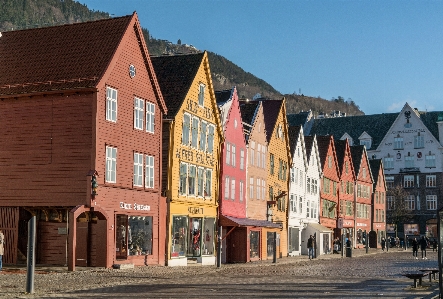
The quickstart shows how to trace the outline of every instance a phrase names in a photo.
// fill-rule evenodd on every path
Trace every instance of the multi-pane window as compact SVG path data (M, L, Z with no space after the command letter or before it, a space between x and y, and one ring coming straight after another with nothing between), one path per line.
M240 152L240 169L243 170L244 168L244 149L241 149Z
M386 197L387 205L387 209L389 210L393 210L395 207L395 203L394 196L388 196Z
M352 202L350 201L346 201L346 215L351 216L353 215L353 209Z
M236 165L236 147L235 145L231 145L231 153L232 157L231 162L233 163L231 163L234 168Z
M231 155L231 145L230 143L226 143L226 164L229 165L230 165L231 161L230 163Z
M146 102L146 131L152 133L154 133L155 127L155 104L148 102Z
M154 157L152 156L147 155L145 161L146 165L145 166L145 187L150 188L154 188Z
M426 175L426 187L436 187L436 175Z
M299 197L299 211L297 212L302 213L303 209L303 198L301 197Z
M190 145L189 144L190 126L191 118L189 114L184 114L183 118L182 137L182 144L186 145Z
M136 129L143 130L144 114L144 100L138 98L134 98L134 128Z
M387 169L393 169L394 167L394 161L393 157L385 157L384 160L384 168Z
M371 139L363 139L361 140L360 141L360 145L364 145L368 151L371 147Z
M414 148L424 148L424 136L418 135L416 136L414 136Z
M266 147L264 146L262 146L262 151L261 155L262 159L262 168L266 168Z
M205 85L204 84L200 84L199 87L198 102L200 106L203 106L204 104Z
M209 126L208 124L208 129L207 146L207 152L209 153L213 153L214 136L214 132L215 128L214 125L210 124Z
M250 177L249 182L249 197L250 199L254 198L254 178L252 177Z
M402 149L404 148L403 143L403 137L395 137L394 140L394 149Z
M256 181L256 198L259 199L260 199L265 196L264 194L260 194L261 188L261 179L257 178Z
M212 170L210 169L206 169L205 178L205 191L204 196L211 196L212 192Z
M408 195L407 197L406 195L405 202L405 206L407 210L415 210L415 196L413 195Z
M143 154L138 153L134 153L134 166L133 181L133 185L136 186L143 186Z
M197 180L197 196L203 197L204 178L204 168L199 167L198 169Z
M235 200L236 191L235 193L235 191L236 183L234 178L232 178L231 181L231 200Z
M256 165L258 167L262 167L261 164L261 146L262 148L261 144L257 144L257 155L256 160L257 158Z
M297 211L297 199L295 195L294 194L290 194L290 203L289 201L290 208L289 206L290 211L296 213Z
M414 167L414 156L405 156L405 168L410 168Z
M211 169L198 168L194 165L185 163L180 163L179 193L182 195L188 195L195 196L197 190L197 195L207 197L211 196L212 173Z
M270 174L273 175L274 173L274 155L272 154L270 154Z
M239 183L239 199L241 203L244 199L244 182L240 180Z
M107 87L106 94L106 100L107 98L106 105L106 120L114 122L118 121L117 120L117 90L109 87Z
M332 156L328 155L328 168L332 168Z
M187 173L188 165L185 163L181 163L180 166L180 176L179 193L182 194L186 195L187 193Z
M229 199L230 183L230 179L227 175L225 178L225 188L224 197L225 199Z
M266 189L265 180L263 179L261 179L262 191L262 199L265 200L265 195Z
M308 176L306 182L307 185L306 192L309 193L311 192L311 180Z
M199 119L195 117L192 118L191 136L191 145L193 148L197 148L198 140L198 139Z
M106 182L111 183L115 183L116 181L116 162L117 148L107 146L106 149Z
M425 156L425 167L431 168L436 167L435 155L431 154Z
M195 195L196 185L196 166L194 165L189 165L188 182L188 195L194 196Z
M394 186L394 177L392 176L386 176L385 179L387 188L393 188Z
M206 137L207 131L207 123L205 121L201 121L200 136L200 143L199 148L201 151L205 151L206 149L206 143L207 135Z
M404 178L404 187L406 188L410 188L414 187L414 176L412 175L405 175Z
M251 141L250 148L250 165L253 166L254 166L255 160L254 162L255 150L255 142L253 141Z
M426 195L426 204L427 210L436 210L437 208L437 195Z
M269 188L269 200L272 201L274 200L273 188L271 185Z

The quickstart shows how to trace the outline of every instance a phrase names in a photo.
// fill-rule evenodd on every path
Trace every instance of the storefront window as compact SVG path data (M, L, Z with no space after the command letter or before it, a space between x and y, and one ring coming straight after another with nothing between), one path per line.
M299 251L299 228L294 228L290 227L289 229L289 233L288 248L289 252L295 251Z
M202 255L213 255L214 253L214 249L215 245L214 242L215 222L215 218L205 218L204 221L204 230L202 250Z
M188 241L190 245L188 248L188 252L187 255L193 257L197 256L201 256L201 236L202 218L190 218L189 221L189 239Z
M171 257L180 257L185 256L187 245L187 240L186 236L188 224L188 217L184 216L174 216L172 223L172 234Z
M268 257L272 257L274 253L274 233L272 232L267 232L267 255Z
M258 231L251 231L250 234L250 258L259 258L260 256L260 232Z
M119 259L125 259L129 255L151 255L153 246L153 216L139 216L117 215L116 218L116 257Z

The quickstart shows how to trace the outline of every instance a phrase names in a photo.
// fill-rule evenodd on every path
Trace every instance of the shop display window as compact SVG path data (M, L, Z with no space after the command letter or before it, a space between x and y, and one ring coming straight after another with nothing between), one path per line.
M117 215L116 218L116 257L119 259L124 259L131 255L151 255L153 246L153 216L139 216Z
M189 229L188 242L190 245L188 249L187 255L192 257L201 256L201 239L202 218L189 218Z
M250 258L259 258L260 256L260 232L258 231L251 231L250 234Z
M205 218L204 221L204 231L202 249L202 255L214 255L214 250L215 246L214 242L215 222L215 218Z
M172 227L171 258L176 257L184 257L186 253L187 249L187 240L188 220L188 216L173 216Z

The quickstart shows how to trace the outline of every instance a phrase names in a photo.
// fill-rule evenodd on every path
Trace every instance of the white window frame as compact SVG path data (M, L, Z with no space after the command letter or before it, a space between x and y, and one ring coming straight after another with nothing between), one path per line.
M254 198L254 179L255 178L251 177L249 179L249 198L252 199Z
M230 165L231 164L230 159L231 161L231 144L227 142L226 145L226 165Z
M233 200L235 200L236 190L235 191L236 187L236 182L235 178L232 178L231 181L231 200L235 201Z
M261 179L262 191L261 189L262 193L262 199L265 200L266 194L266 183L264 179Z
M199 197L203 197L204 193L204 188L205 176L204 178L205 173L205 169L201 167L198 167L197 172L197 196Z
M414 160L415 160L414 156L405 156L405 168L413 168L414 166Z
M188 164L186 163L181 162L180 164L179 175L179 194L182 195L187 195L187 191L188 177L187 179L188 173ZM184 172L182 171L185 170Z
M116 183L116 176L117 156L117 148L109 146L106 146L106 182L109 183Z
M230 180L229 176L225 176L225 184L224 197L225 199L229 199L230 187Z
M113 122L117 122L117 107L118 93L117 89L111 88L112 87L107 87L106 94L106 120Z
M200 82L199 87L198 102L199 106L204 106L205 90L205 86L202 82L201 84Z
M386 196L387 210L391 210L395 209L395 201L394 196Z
M394 149L402 149L404 148L404 144L403 137L394 137Z
M207 122L202 120L200 123L200 132L199 149L202 151L206 151L207 144L207 136L208 124Z
M436 166L436 156L434 154L430 154L425 156L425 167L428 168L435 168Z
M155 184L155 160L154 156L148 155L146 155L145 160L145 187L148 188L153 189Z
M416 135L415 137L414 135L414 147L415 149L420 148L424 148L424 136L420 135Z
M384 157L384 168L387 169L393 169L394 167L394 158L392 157Z
M264 194L261 194L261 183L260 185L261 180L260 178L256 178L256 198L259 200L264 197Z
M244 183L241 179L239 182L239 201L242 202L243 202L244 198Z
M212 170L210 169L206 169L205 172L205 191L204 196L207 197L211 197L212 195Z
M190 145L190 141L191 123L192 122L191 120L192 118L190 114L185 113L183 117L182 132L182 144L188 146Z
M154 133L155 131L155 104L151 103L147 101L146 104L146 131L150 133Z
M413 195L407 195L404 200L405 200L405 208L412 211L416 209L416 205L415 196Z
M207 143L207 147L206 152L213 154L214 142L214 138L215 128L213 124L209 124L208 126Z
M414 176L412 175L405 175L404 178L404 188L413 188L414 186Z
M231 144L231 155L232 155L231 159L231 163L232 167L236 167L236 146L233 144Z
M192 117L191 126L191 147L195 149L199 148L198 147L199 131L200 119L196 117Z
M244 170L244 157L245 159L244 154L245 153L244 149L240 149L240 170Z
M143 185L143 154L135 152L134 153L134 160L133 179L133 185L138 187L142 187Z
M144 120L144 108L145 104L144 100L136 97L134 99L134 129L141 130L143 130Z
M437 195L426 195L426 206L427 210L437 210Z
M197 166L192 164L189 164L188 169L188 187L187 194L190 196L195 196L197 187L196 185L197 179ZM193 184L193 188L191 188L191 183Z
M251 141L250 150L250 166L254 166L255 160L254 162L255 156L255 142L253 141Z
M426 187L436 187L436 175L426 175Z

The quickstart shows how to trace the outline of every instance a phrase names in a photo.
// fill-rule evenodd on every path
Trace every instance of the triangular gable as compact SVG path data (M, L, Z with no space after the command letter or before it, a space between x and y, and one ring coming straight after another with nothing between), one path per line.
M320 136L316 135L317 148L318 148L321 167L323 174L326 173L326 170L328 166L328 152L331 151L332 155L332 159L333 167L335 170L335 174L338 181L340 178L340 170L339 170L337 154L333 137L329 135L325 136Z
M236 87L234 87L230 90L220 91L215 92L216 99L220 109L220 116L222 124L223 129L223 133L226 134L227 126L237 114L238 118L238 128L242 128L242 117L240 109L240 103L239 101ZM246 143L245 135L242 133L243 142ZM223 104L222 100L225 100Z
M341 136L340 140L345 140L347 139L350 145L353 145L354 144L354 140L353 139L348 133L344 133L342 137Z
M349 144L347 139L344 140L339 140L335 141L337 155L339 164L339 168L340 172L339 173L341 178L345 172L345 157L347 153L347 155L350 162L349 165L354 182L356 177L353 163L352 159L352 155L351 153Z
M323 173L321 165L320 158L317 141L316 135L312 136L308 136L306 137L311 139L310 141L309 160L312 153L316 158L316 166L319 173L319 175L320 179L323 175ZM308 165L310 164L308 160Z
M366 139L372 139L372 138L365 130L358 138L359 140Z

